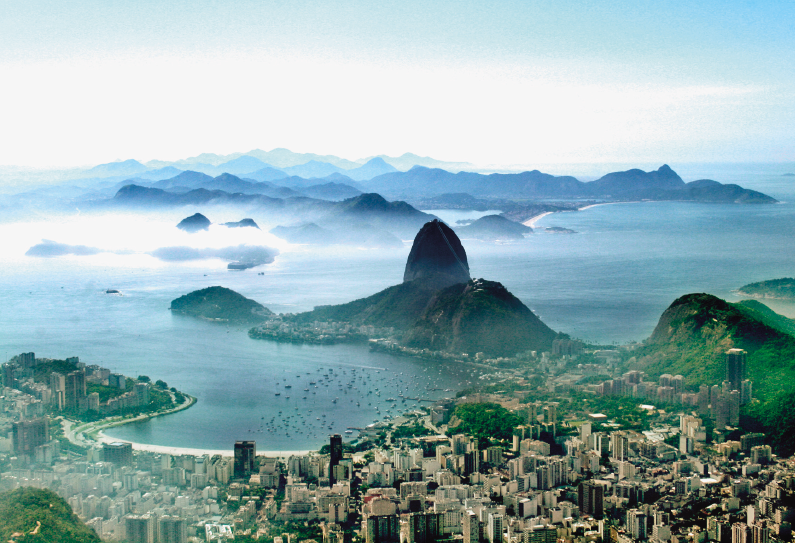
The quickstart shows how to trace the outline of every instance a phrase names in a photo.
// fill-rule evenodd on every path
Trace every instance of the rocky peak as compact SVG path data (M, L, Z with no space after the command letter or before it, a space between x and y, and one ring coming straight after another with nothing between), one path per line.
M441 221L437 219L426 223L420 230L416 236L406 264L404 275L404 283L420 279L434 282L439 288L455 284L469 282L470 276L466 253L458 237L453 230Z

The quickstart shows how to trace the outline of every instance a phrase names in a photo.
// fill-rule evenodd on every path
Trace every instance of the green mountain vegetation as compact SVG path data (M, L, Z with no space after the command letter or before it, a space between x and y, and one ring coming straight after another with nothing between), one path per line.
M502 440L511 440L515 428L524 422L518 414L510 411L498 404L485 402L483 403L466 403L458 405L452 415L448 431L449 435L462 433L476 438L481 445L487 445L491 439Z
M510 356L529 350L549 350L556 333L547 326L529 309L500 283L477 279L464 284L457 284L439 291L430 301L419 318L407 332L403 339L405 346L474 354L480 352L490 356Z
M19 488L8 492L0 493L0 540L21 543L99 543L101 540L95 532L80 521L66 502L52 491L29 488Z
M192 292L173 300L170 307L171 311L209 320L241 324L259 323L267 319L273 313L262 305L253 300L249 299L230 289L218 286L214 286Z
M498 215L488 215L477 219L468 225L455 228L460 237L468 238L467 237L484 240L516 240L523 239L524 235L533 232L532 228Z
M743 296L747 296L753 298L767 298L791 300L795 298L795 278L782 278L748 284L740 288L738 293Z
M689 294L678 299L663 313L657 326L645 346L635 352L637 360L636 368L645 370L652 378L666 373L683 375L690 386L718 384L724 379L725 365L725 352L730 348L740 348L747 351L746 377L753 380L755 401L742 407L740 424L745 431L763 432L777 454L788 456L795 452L795 420L792 416L795 402L795 321L777 314L759 302L749 300L733 304L707 294Z
M689 294L676 299L662 315L654 331L645 346L636 351L637 366L654 378L664 373L684 375L687 385L693 386L718 384L724 379L726 351L731 348L740 348L748 351L746 376L754 382L754 395L763 399L782 388L795 389L795 338L789 333L795 323L773 312L762 305L745 302L733 304L708 294Z

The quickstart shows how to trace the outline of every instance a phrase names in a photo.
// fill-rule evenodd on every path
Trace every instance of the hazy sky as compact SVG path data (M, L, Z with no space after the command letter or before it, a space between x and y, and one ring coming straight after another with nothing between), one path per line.
M709 1L544 2L390 1L367 2L307 1L67 1L4 0L0 20L0 163L32 166L93 164L120 159L178 159L204 152L224 153L282 147L355 159L381 153L396 155L409 151L442 159L497 165L574 162L792 161L795 156L795 2Z

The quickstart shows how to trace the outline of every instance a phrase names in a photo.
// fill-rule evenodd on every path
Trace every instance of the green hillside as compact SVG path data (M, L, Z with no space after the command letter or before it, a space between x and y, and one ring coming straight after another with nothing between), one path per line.
M795 323L773 312L761 304L744 302L734 305L709 294L689 294L678 299L663 313L654 331L644 347L636 351L638 366L654 378L664 373L683 375L690 386L719 384L724 378L726 350L740 347L748 352L746 377L753 380L755 396L762 398L783 388L791 389L795 387L795 337L789 334Z
M20 488L0 494L0 541L13 541L17 543L99 543L101 540L95 532L80 521L66 502L52 491L29 488Z

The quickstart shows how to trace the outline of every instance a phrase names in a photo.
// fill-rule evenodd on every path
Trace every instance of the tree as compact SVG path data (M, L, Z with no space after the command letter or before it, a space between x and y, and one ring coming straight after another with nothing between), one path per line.
M151 382L151 379L147 376L143 375L139 375L137 378L138 381L147 383Z
M166 382L158 379L155 383L155 387L156 386L164 390L168 390L168 386Z

